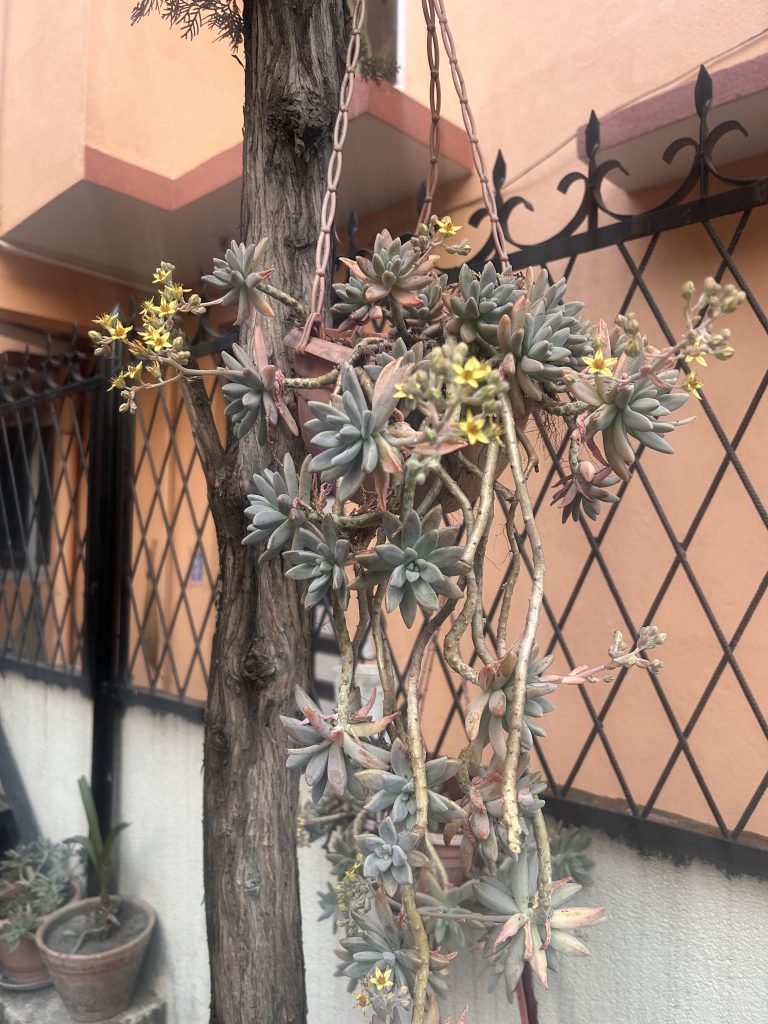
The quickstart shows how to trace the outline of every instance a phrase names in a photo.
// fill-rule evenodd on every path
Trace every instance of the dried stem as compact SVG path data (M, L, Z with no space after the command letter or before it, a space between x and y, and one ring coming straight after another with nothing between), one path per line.
M380 679L382 684L383 712L385 716L396 713L396 696L397 684L388 643L383 626L382 607L386 586L381 584L377 589L372 601L371 616L371 632L374 642ZM397 737L405 742L406 736L402 723L399 717L388 725L388 731L392 738Z
M433 841L429 832L425 833L425 844L432 863L433 868L439 879L441 887L445 890L449 889L450 883L447 871L443 862L436 849Z
M409 885L402 885L401 890L402 904L415 941L420 963L416 973L413 998L412 1024L423 1024L428 985L430 955L429 942L422 918L416 904L413 887Z
M549 836L542 810L536 810L533 819L533 829L538 853L539 867L539 877L538 898L539 904L545 911L549 910L552 892L552 862Z
M519 449L513 413L508 396L503 394L500 400L505 444L515 483L516 492L533 557L533 578L524 628L519 647L514 679L512 705L503 780L504 822L507 829L509 846L511 853L519 853L522 848L522 836L517 799L517 777L522 744L522 724L530 659L535 640L543 600L545 567L542 546L527 485Z
M354 651L346 621L345 610L342 605L337 591L332 589L332 609L333 621L340 652L341 662L338 701L338 723L342 728L348 723L350 712L350 694L354 672Z

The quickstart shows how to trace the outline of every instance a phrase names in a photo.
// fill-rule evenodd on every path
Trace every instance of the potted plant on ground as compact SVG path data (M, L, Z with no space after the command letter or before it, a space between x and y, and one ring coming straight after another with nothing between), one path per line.
M16 986L39 986L50 982L50 976L37 947L34 936L43 918L63 905L80 898L80 861L72 844L36 840L11 849L0 863L0 963L5 981Z
M56 988L72 1018L77 1021L89 1022L105 1020L118 1014L128 1006L156 919L155 911L144 901L133 897L117 896L111 893L112 854L115 841L127 824L121 823L102 836L91 790L85 778L80 778L79 786L88 821L90 835L75 837L86 852L97 874L100 891L99 896L84 900L74 907L64 907L43 922L37 931L37 941Z

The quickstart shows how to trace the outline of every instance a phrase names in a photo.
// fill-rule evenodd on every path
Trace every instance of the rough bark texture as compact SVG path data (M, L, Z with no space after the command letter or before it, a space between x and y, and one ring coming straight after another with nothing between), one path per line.
M296 775L285 770L285 739L277 715L294 711L293 686L308 681L310 630L295 584L285 580L276 561L259 570L254 549L240 546L244 530L243 501L254 471L281 460L287 445L277 436L262 451L254 433L225 453L216 450L204 398L194 385L187 389L188 408L209 484L209 496L218 533L221 573L206 722L204 804L206 909L211 963L211 1024L300 1024L306 1017L298 880L294 838L298 788ZM314 266L314 252L348 26L345 0L245 0L245 37L244 181L241 236L246 243L269 235L268 265L275 267L275 282L287 292L308 300ZM275 302L277 317L263 325L275 361L288 369L281 342L292 322ZM304 453L295 445L292 450L298 464Z

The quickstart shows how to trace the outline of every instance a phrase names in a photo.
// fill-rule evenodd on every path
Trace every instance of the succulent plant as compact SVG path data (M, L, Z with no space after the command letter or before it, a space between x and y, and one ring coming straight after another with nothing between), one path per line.
M316 703L298 685L295 689L297 705L306 717L304 721L280 715L281 721L289 736L297 745L288 749L287 768L300 767L311 790L313 803L317 804L328 789L339 796L347 791L355 797L362 799L364 792L354 773L356 767L386 770L389 762L389 751L366 742L366 738L378 735L395 716L390 716L374 721L369 720L366 706L353 713L348 723L340 724L336 715L323 715Z
M319 921L330 919L334 934L337 930L338 906L338 894L335 887L329 882L325 891L317 891L318 900L320 907L320 913L317 919Z
M254 474L253 479L256 492L248 495L248 503L245 513L248 523L246 535L242 541L244 545L267 544L259 559L259 563L263 564L275 558L292 543L297 529L306 523L306 515L301 506L301 502L308 502L310 497L309 456L305 460L298 475L290 454L286 453L283 462L283 474L267 469L261 474Z
M442 320L445 314L443 295L447 287L448 280L447 275L443 274L416 294L421 304L412 307L407 310L405 321L410 330L419 335L430 338L439 336L442 329Z
M561 383L571 365L572 355L567 343L571 335L570 328L559 311L548 312L543 297L532 303L524 295L515 304L512 314L503 316L498 333L498 344L506 358L504 366L509 366L512 358L514 372L507 372L510 400L516 415L523 415L526 410L526 400L540 402L546 392L552 394L556 393L555 385Z
M365 804L365 809L371 812L389 811L393 822L406 828L412 828L416 823L416 804L415 783L411 766L405 747L400 739L396 738L391 747L391 770L371 769L357 773L357 779L366 789L374 791L375 795ZM437 792L436 787L453 777L458 767L457 760L441 757L425 763L428 789L428 809L430 818L436 821L447 821L464 818L465 813L458 804Z
M398 833L392 817L385 817L379 826L377 835L365 833L355 837L356 844L365 856L363 867L363 876L374 881L379 881L387 895L394 896L399 886L404 884L413 885L413 867L423 867L429 863L429 858L416 848L420 841L420 836L414 832Z
M465 720L465 727L468 737L481 751L490 743L495 754L503 760L506 755L507 743L504 731L509 732L514 688L514 677L517 660L517 644L507 652L504 657L482 668L477 679L483 691L468 704ZM534 646L529 664L522 728L522 744L524 749L530 749L533 744L533 735L546 736L546 732L535 720L552 710L554 706L545 698L556 689L556 683L541 678L553 661L552 655L538 660L538 647Z
M277 367L267 362L265 348L261 367L257 367L243 348L236 343L232 345L233 355L223 350L221 356L226 368L233 372L226 385L222 385L222 392L229 401L224 411L233 424L233 435L240 440L259 422L259 443L264 444L267 439L268 426L283 425L289 434L296 436L299 431L294 418L280 397L278 386L279 372ZM263 347L263 338L259 347Z
M420 962L420 958L409 930L400 927L383 890L379 890L374 897L371 911L366 915L352 914L358 929L358 934L341 940L342 949L337 951L341 962L336 973L355 980L362 979L378 970L385 972L391 971L394 990L404 986L413 994L416 975ZM434 950L430 952L430 968L427 988L431 994L442 997L447 993L447 968L452 957Z
M310 581L303 604L308 610L319 603L330 589L337 592L342 607L347 608L349 594L345 566L349 548L349 541L338 537L332 516L325 515L322 522L322 533L312 526L298 530L299 547L287 552L285 557L293 564L285 573L286 577L299 581Z
M688 393L672 393L671 388L678 376L677 370L662 373L657 377L666 386L662 387L647 377L632 381L616 381L613 377L601 376L587 380L582 377L571 386L574 395L595 409L588 419L588 432L591 437L601 433L604 454L609 465L622 480L628 480L630 468L636 459L629 440L630 436L645 445L659 452L672 454L674 450L662 435L673 431L676 423L661 420L678 409L688 400Z
M582 511L592 520L598 519L601 503L616 504L619 500L619 496L605 489L614 486L620 482L619 478L610 467L603 467L597 470L589 460L580 460L577 465L576 471L564 477L555 487L551 504L562 509L562 522L571 517L575 522Z
M496 864L502 853L508 853L507 834L503 821L502 779L501 768L493 759L488 770L483 769L471 779L469 792L460 802L466 811L466 818L462 821L450 822L445 826L443 835L446 843L450 843L457 834L461 834L460 855L462 866L468 875L472 872L477 854L481 854L483 863L487 867ZM539 772L529 772L527 755L521 759L520 772L517 782L517 794L523 832L528 833L524 818L531 817L545 805L539 795L547 787Z
M548 985L547 969L557 969L559 954L588 956L588 949L570 932L604 920L603 907L567 907L563 906L581 890L581 885L563 880L553 883L549 911L534 898L538 884L535 847L531 845L515 860L509 859L494 877L484 877L474 883L475 894L480 903L494 915L506 917L505 921L495 926L489 934L483 954L490 959L495 976L504 975L508 999L512 1001L525 961L529 961L534 973L544 986Z
M212 274L203 276L202 281L218 288L228 289L226 293L219 301L222 306L238 303L237 323L245 322L252 308L270 318L274 316L274 312L264 293L256 287L257 282L271 276L272 270L257 270L257 264L267 247L268 239L264 238L259 243L247 245L232 240L223 259L214 258L214 269Z
M456 336L469 345L480 337L486 344L496 345L501 317L511 312L515 300L519 294L521 279L519 274L508 270L499 275L492 262L487 262L479 276L472 271L468 264L464 264L460 269L457 289L447 293L445 301L449 315L445 323L445 331Z
M326 857L330 865L331 871L335 877L340 878L357 863L360 855L353 837L344 832L335 836L332 843L326 851Z
M432 944L448 952L455 951L471 944L477 936L479 926L468 920L460 920L453 916L440 917L440 914L455 915L466 909L474 900L474 887L471 881L459 886L451 886L444 890L431 873L425 875L427 890L415 893L418 907L430 912L423 918Z
M342 397L333 396L330 403L310 402L309 407L316 417L307 424L313 443L324 450L313 458L309 469L320 474L323 481L338 480L338 497L343 501L352 498L362 485L366 475L373 473L377 478L377 490L385 486L380 477L400 471L400 459L384 435L384 429L398 399L394 398L394 388L375 391L373 410L369 407L354 369L347 364L342 371Z
M438 595L458 600L462 591L449 577L461 574L467 568L461 560L464 548L452 544L458 533L457 527L441 528L435 527L441 518L441 511L435 508L422 523L416 511L412 509L403 522L386 510L382 516L382 523L388 543L379 544L371 551L358 555L358 561L364 570L364 576L355 582L357 586L367 586L386 581L386 609L390 613L399 608L403 620L408 627L412 627L418 606L430 614L439 608Z
M390 298L407 307L422 305L418 292L432 284L431 268L439 260L439 256L425 254L411 241L402 242L398 237L393 240L389 232L385 230L376 235L371 259L361 255L354 260L345 258L341 260L355 277L359 278L364 284L363 295L364 300L371 303L378 303Z
M562 825L551 835L552 872L554 877L561 878L571 878L576 882L584 886L590 885L592 881L590 871L594 866L594 860L585 852L591 844L591 838L578 827L570 827Z
M375 357L375 361L367 364L364 368L373 381L377 380L386 366L390 365L399 358L402 366L413 366L424 358L424 346L423 342L417 342L411 349L407 348L403 340L398 338L392 347L390 351L379 352Z
M368 286L367 282L352 273L347 282L334 284L333 289L339 300L332 307L332 312L344 317L342 328L352 324L361 326L369 322L372 316L375 320L381 319L382 311L378 304L372 300L366 299L365 293Z

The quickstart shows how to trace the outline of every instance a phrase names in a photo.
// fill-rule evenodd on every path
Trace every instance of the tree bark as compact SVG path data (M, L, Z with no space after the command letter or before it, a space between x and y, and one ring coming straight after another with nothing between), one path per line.
M284 578L277 560L260 569L253 547L242 548L244 497L255 471L277 464L289 448L298 464L303 456L300 445L274 435L262 449L253 433L218 457L210 449L210 431L192 389L188 389L188 406L208 481L209 495L219 543L220 579L205 731L204 804L204 869L211 972L211 1024L300 1024L306 1017L298 875L295 848L298 779L285 769L285 740L278 716L294 711L293 687L308 684L310 661L310 625L296 585ZM241 237L246 243L270 236L267 265L273 266L280 288L307 301L310 293L327 164L330 157L348 23L346 0L246 0L244 7L245 92L244 123L244 166ZM293 323L284 309L275 304L277 316L263 324L274 362L289 369L281 341Z

